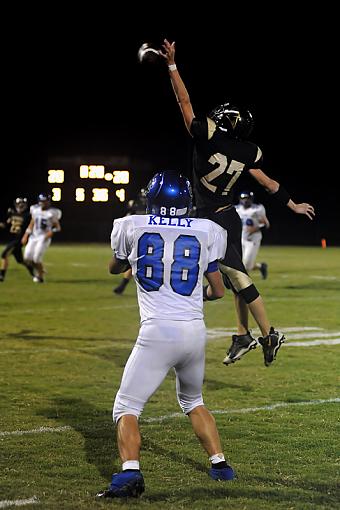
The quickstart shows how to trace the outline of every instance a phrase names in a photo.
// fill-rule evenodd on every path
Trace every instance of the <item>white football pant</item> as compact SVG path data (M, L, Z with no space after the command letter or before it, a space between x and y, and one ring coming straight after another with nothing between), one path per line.
M51 243L51 238L46 240L44 234L39 236L30 236L24 252L24 259L29 261L33 261L35 263L41 263L45 252Z
M242 257L243 263L247 271L250 271L254 268L258 252L261 244L261 240L251 241L242 239Z
M203 320L182 321L160 320L147 320L141 326L136 343L129 357L124 370L120 387L115 399L113 410L113 418L116 423L122 415L130 414L139 417L147 401L162 383L170 369L174 368L176 375L176 388L178 402L185 414L190 413L194 408L203 404L202 389L205 365L206 328Z

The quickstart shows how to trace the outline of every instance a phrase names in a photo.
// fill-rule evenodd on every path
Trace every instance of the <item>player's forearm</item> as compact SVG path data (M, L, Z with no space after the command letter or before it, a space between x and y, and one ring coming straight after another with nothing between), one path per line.
M185 85L177 69L171 70L171 68L169 68L170 79L171 81L172 87L178 103L181 105L182 104L189 104L190 102L190 97Z
M220 272L216 271L217 272L207 273L205 275L210 285L205 286L203 290L203 295L206 300L214 300L222 298L225 290L222 278Z

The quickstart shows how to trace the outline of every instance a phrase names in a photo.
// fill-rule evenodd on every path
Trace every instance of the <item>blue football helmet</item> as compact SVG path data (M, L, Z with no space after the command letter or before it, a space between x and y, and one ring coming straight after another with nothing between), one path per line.
M43 192L38 195L38 202L42 202L51 201L51 195Z
M155 174L148 184L146 191L147 213L161 216L172 217L183 217L188 216L192 207L192 190L190 182L185 176L173 171L163 171Z
M254 122L253 117L250 111L245 109L242 109L231 103L226 103L216 107L210 112L209 116L216 124L220 129L237 138L246 139L250 134L254 126Z

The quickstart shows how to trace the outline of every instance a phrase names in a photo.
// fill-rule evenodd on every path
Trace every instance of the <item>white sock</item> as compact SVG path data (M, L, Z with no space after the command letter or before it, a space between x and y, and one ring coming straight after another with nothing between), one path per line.
M220 462L225 461L225 457L224 457L223 453L219 453L217 454L212 455L214 456L209 457L209 461L210 460L212 464L216 464Z
M138 470L140 469L140 465L139 461L135 460L127 460L129 461L125 461L122 465L122 470L124 471L130 469Z

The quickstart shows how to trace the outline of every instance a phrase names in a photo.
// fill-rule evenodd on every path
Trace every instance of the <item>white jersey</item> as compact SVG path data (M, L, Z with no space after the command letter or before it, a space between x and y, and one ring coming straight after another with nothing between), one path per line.
M43 235L51 230L54 223L61 218L62 214L61 210L53 207L44 210L37 204L30 206L30 212L31 216L34 221L32 236L37 237Z
M227 245L227 232L215 223L207 219L164 217L149 214L127 216L114 221L111 237L111 246L117 259L129 261L136 284L141 318L141 322L149 319L190 320L203 318L203 301L202 290L204 274L207 270L211 272L218 270L216 261L224 257Z
M262 234L261 230L251 233L248 232L247 227L252 226L259 228L263 227L265 225L262 220L266 215L265 207L261 204L253 204L249 207L245 207L241 204L236 205L236 209L242 221L242 239L250 241L260 241L262 238Z

